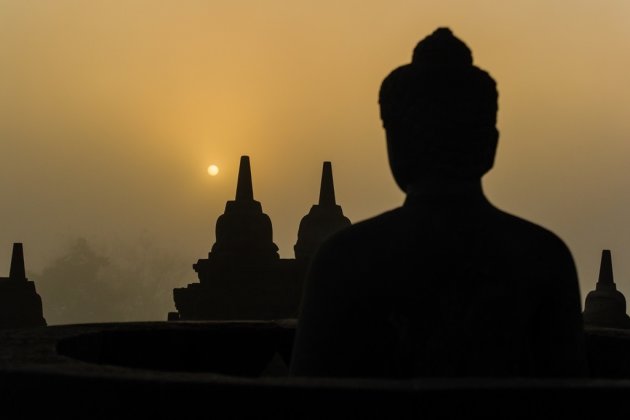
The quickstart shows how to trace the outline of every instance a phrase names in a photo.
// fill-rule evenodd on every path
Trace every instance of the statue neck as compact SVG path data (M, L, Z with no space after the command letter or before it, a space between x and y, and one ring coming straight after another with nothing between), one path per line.
M482 188L481 179L465 180L441 179L425 179L415 183L407 188L407 195L406 204L411 204L415 202L451 202L455 201L462 202L467 202L488 203Z
M407 187L407 195L483 195L481 179L464 180L458 179L446 179L442 178L436 179L425 178L425 179L420 180Z

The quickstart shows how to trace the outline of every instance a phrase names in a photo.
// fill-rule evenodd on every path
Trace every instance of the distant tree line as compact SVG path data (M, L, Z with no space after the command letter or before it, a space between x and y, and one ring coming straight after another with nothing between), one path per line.
M36 287L43 300L44 315L50 325L57 324L120 321L165 320L168 312L174 310L172 291L174 287L180 287L194 280L190 261L158 248L149 236L145 235L133 244L122 246L115 250L103 251L93 245L84 238L73 239L64 251L39 273L29 273L29 279L36 281Z

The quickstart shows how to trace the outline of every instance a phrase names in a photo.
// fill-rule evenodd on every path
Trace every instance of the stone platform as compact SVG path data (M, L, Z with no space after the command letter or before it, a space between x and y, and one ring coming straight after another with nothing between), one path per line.
M495 417L500 418L615 418L630 415L630 406L624 403L630 398L630 334L625 331L602 329L588 331L589 356L593 377L572 380L519 378L509 379L476 378L456 379L440 378L401 380L287 378L286 363L289 359L295 324L291 320L275 322L175 322L96 324L0 331L0 413L18 413L21 418L40 411L54 417L118 418L124 416L172 416L178 418L451 418Z

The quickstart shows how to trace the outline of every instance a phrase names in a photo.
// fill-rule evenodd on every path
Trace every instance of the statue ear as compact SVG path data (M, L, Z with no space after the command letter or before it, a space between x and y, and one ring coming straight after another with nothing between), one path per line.
M406 192L409 181L409 168L406 167L407 163L405 158L401 155L402 153L398 144L400 139L395 139L395 135L392 134L391 130L386 130L387 146L387 152L390 169L397 185L404 192Z
M499 137L499 131L494 126L492 135L488 139L488 148L487 153L488 161L487 159L488 164L487 168L482 175L486 173L493 168L497 150Z

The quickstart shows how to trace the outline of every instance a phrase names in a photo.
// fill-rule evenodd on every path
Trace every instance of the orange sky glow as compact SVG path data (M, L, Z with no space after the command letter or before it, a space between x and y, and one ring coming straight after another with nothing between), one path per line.
M414 44L440 26L447 26L472 49L475 63L496 78L500 95L498 126L501 134L495 169L483 179L487 195L496 206L550 228L567 242L578 267L583 296L594 287L601 249L611 249L617 285L630 298L630 24L630 3L624 0L597 2L581 0L481 1L340 1L299 2L286 0L252 1L41 1L0 0L0 269L0 275L8 270L11 242L25 242L27 270L37 274L75 238L84 237L113 259L128 244L149 238L159 252L171 255L180 277L160 280L161 298L147 306L145 319L163 319L172 307L171 289L196 280L190 264L205 256L214 242L214 225L227 200L233 199L240 154L251 156L255 196L271 219L281 256L291 259L300 219L317 200L322 161L332 160L338 201L353 223L399 205L403 199L389 172L376 98L381 80L394 68L409 61ZM216 176L207 175L210 163L221 168Z

